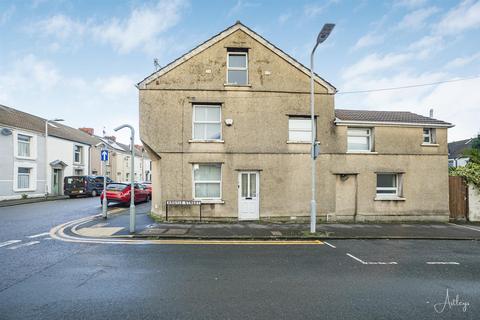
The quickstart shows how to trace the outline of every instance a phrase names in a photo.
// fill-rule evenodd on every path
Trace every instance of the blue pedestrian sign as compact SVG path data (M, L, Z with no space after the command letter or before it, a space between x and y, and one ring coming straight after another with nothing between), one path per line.
M102 150L101 151L101 161L108 161L108 157L109 155L108 150L104 149Z

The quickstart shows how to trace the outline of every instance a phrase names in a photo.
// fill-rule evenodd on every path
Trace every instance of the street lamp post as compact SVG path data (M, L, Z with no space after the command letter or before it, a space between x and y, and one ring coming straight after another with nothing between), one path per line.
M134 136L135 132L133 127L127 124L124 124L114 129L114 131L117 131L124 128L129 128L131 132L131 138L130 136L131 144L130 142L131 154L131 170L130 174L131 184L131 189L130 210L130 233L134 233L135 231L135 221L136 217L135 217L134 186L134 159L135 155Z
M48 126L50 125L55 126L50 122L59 122L64 121L64 119L56 118L48 120L45 120L45 196L47 199L49 191L48 180L48 141L47 143L48 137Z
M319 44L323 43L328 37L333 29L335 24L326 23L322 28L320 32L317 37L316 43L311 53L310 60L311 81L310 82L310 98L311 120L311 130L312 134L311 139L311 163L312 187L311 185L312 192L312 196L310 208L311 209L310 216L310 233L316 233L316 161L315 161L319 152L318 150L318 146L316 143L316 132L314 108L314 55L315 51Z

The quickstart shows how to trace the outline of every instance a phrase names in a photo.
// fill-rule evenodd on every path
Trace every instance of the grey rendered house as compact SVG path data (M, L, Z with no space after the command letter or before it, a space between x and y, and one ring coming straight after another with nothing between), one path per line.
M311 192L310 138L312 130L309 117L309 69L241 23L237 22L138 83L141 139L152 160L153 201L152 212L161 217L165 216L167 200L199 200L202 204L202 217L208 220L256 220L299 221L309 219ZM317 216L319 220L354 221L448 221L449 214L448 193L447 130L453 124L408 112L345 110L335 108L335 86L315 75L315 125L321 152L316 162L317 182ZM198 219L199 208L195 206L169 207L169 215L184 219Z
M96 140L80 130L57 123L49 125L49 133L46 145L45 134L45 119L6 106L0 105L0 200L17 199L23 197L40 197L46 194L53 195L63 195L63 177L74 175L87 175L90 170L90 147L95 144Z

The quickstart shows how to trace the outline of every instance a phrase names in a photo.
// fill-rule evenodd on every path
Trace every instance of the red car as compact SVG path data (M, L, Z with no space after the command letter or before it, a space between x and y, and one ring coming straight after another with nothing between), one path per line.
M146 191L148 191L150 198L151 200L152 190L152 186L151 182L141 182L140 184L144 186Z
M129 204L131 196L131 185L124 183L112 183L106 186L106 193L107 205L110 203L120 203ZM141 184L135 183L135 187L134 191L135 197L135 203L140 202L146 202L150 200L151 196L151 192L147 191L145 187ZM100 199L100 204L103 201L104 193L102 192Z

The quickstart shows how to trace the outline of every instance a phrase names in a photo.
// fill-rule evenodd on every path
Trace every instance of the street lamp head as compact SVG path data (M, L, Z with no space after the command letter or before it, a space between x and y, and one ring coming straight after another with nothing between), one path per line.
M64 119L60 118L56 118L51 121L59 122L64 121L66 121Z
M326 24L325 23L317 37L317 45L323 43L329 36L335 26L335 24L329 23Z

